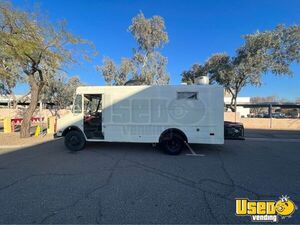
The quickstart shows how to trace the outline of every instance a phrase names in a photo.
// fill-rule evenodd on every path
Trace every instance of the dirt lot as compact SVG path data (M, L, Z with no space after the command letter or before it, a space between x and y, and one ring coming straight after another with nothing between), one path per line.
M20 138L20 134L17 132L15 133L10 133L8 134L0 133L0 142L3 147L3 145L8 146L14 146L23 145L27 146L30 145L39 144L53 139L53 135L38 136L38 137L33 136L29 138Z
M191 155L187 149L180 156L168 156L147 144L103 143L88 144L85 150L77 153L72 153L66 150L61 139L52 141L32 147L15 150L11 149L0 156L0 223L67 223L72 224L93 223L174 223L178 224L187 223L252 223L249 217L236 217L235 212L235 198L244 197L254 200L277 200L282 195L287 195L300 207L300 181L299 177L300 167L300 132L279 132L271 133L252 130L247 130L246 135L250 137L243 141L237 141L231 140L220 146L196 145L191 146L198 155ZM279 219L279 223L300 223L300 214L297 210L291 218Z

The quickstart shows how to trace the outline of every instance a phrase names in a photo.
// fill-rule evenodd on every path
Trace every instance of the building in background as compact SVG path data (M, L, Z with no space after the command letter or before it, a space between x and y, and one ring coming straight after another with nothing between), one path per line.
M237 111L241 117L248 117L249 114L250 116L250 108L245 108L241 106L237 106ZM237 104L250 104L250 97L237 97ZM224 92L224 104L230 104L231 100L231 94L229 92L225 91ZM231 110L229 109L228 109L229 111Z
M20 106L21 107L27 107L29 105L30 101L30 94L26 94L28 95L0 95L0 108L16 108Z

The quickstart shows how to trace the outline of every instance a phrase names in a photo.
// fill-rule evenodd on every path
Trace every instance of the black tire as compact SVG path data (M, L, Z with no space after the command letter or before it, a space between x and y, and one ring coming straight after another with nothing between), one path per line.
M73 130L71 131L70 131L66 134L64 142L65 142L65 145L69 150L74 151L79 151L83 149L84 149L85 145L86 145L86 141L84 136L81 131Z
M184 146L184 140L180 135L172 133L166 133L160 140L160 146L164 152L170 155L176 155L180 154Z

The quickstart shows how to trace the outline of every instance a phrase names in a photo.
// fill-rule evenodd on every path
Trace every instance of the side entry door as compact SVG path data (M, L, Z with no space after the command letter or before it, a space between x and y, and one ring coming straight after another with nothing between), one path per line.
M84 94L84 132L87 138L90 139L104 139L104 136L102 130L102 94Z

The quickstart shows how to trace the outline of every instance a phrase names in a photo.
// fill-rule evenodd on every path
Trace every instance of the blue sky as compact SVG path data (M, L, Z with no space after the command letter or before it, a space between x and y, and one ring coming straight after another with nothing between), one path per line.
M27 10L31 8L33 4L38 4L41 11L46 13L52 21L64 19L68 21L69 31L94 42L100 54L90 62L84 62L79 65L75 65L68 69L69 76L79 75L82 81L91 85L104 85L103 79L95 69L95 65L101 64L103 56L109 56L118 62L121 57L130 57L132 53L132 48L136 47L136 43L127 29L132 19L139 11L143 11L146 17L157 15L164 17L170 41L162 50L163 54L168 57L168 71L171 77L171 84L179 84L181 79L180 73L195 63L203 63L212 53L223 52L233 55L235 51L243 42L242 35L273 28L278 24L292 25L300 23L300 0L294 0L210 0L184 0L117 0L88 0L84 1L74 0L42 0L38 1L26 0L12 0L17 7ZM259 88L247 87L242 90L241 96L267 96L274 95L292 100L300 96L300 64L291 66L294 72L294 77L277 77L269 73L263 77L263 85ZM16 93L26 93L26 87L22 85L17 87Z

